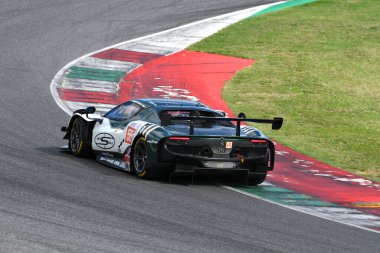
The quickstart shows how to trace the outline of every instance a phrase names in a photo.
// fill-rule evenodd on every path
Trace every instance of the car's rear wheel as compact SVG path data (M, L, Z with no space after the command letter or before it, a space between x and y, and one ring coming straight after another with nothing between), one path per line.
M69 148L74 155L78 157L89 157L92 155L92 151L90 143L88 140L89 136L88 128L87 123L86 121L79 117L77 117L74 121L70 131L69 144Z
M260 184L264 182L266 178L267 174L267 172L266 172L262 174L259 174L249 173L248 181L249 185L255 186Z
M133 149L132 153L133 157L132 162L133 160L133 168L136 175L140 177L147 177L150 175L147 171L147 167L148 153L146 141L144 137L139 137L133 147Z
M152 179L159 179L163 178L168 175L169 168L163 167L157 165L153 167L151 163L155 158L151 157L148 149L148 145L144 137L140 136L135 142L132 148L131 155L131 165L132 169L138 177Z
M268 166L269 158L269 154L266 159L262 161L258 162L259 163L255 166L253 171L249 173L248 181L249 185L258 185L264 182L266 178L267 174L267 171L260 170L260 167L266 167Z

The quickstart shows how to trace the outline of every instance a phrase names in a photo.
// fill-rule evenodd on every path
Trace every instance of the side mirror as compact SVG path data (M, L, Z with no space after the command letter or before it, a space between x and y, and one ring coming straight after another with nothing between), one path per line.
M272 129L275 130L279 130L282 126L283 122L283 118L275 117L273 120L272 125Z
M99 118L92 118L88 117L88 114L94 114L96 110L96 108L94 107L87 107L85 110L85 111L87 118L88 118L100 123L101 124L103 123L103 119Z
M241 111L238 115L238 118L246 119L246 114L242 112Z
M88 107L85 109L85 113L87 114L91 114L95 113L96 109L95 107Z
M167 126L171 124L171 115L167 113L163 113L161 116L161 125L163 126Z

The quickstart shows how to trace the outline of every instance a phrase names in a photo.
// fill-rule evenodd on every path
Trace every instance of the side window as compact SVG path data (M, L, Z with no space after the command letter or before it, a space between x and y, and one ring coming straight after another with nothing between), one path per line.
M161 121L157 113L155 112L157 111L151 110L154 111L150 114L149 115L146 119L146 121L151 122L157 124L161 124Z
M141 106L135 103L131 102L127 102L118 106L107 113L104 117L108 118L111 120L121 121L126 120L135 116L142 108Z
M156 112L156 111L151 108L147 108L147 109L142 110L135 116L133 120L141 120L158 124L160 124L160 120Z

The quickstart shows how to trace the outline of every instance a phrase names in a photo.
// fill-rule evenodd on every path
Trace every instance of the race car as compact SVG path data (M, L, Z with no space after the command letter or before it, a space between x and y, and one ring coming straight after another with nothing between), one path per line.
M108 166L134 173L139 177L146 178L158 178L166 175L170 177L180 174L188 174L192 175L206 173L227 173L244 175L245 182L254 185L260 184L265 180L268 171L273 170L275 158L275 147L272 141L257 128L247 125L243 122L267 123L272 124L272 129L276 130L282 128L283 118L263 119L248 119L243 112L236 118L228 118L223 111L214 110L199 102L174 99L145 98L128 101L117 106L104 115L95 114L95 106L75 111L66 127L62 127L62 131L66 132L64 139L68 139L68 150L78 157L96 157L97 161Z

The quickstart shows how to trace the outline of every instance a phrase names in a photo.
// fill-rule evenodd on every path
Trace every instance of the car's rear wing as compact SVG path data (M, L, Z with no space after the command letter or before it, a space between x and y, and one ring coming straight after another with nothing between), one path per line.
M185 120L189 121L190 127L190 135L194 135L194 122L197 121L232 121L237 123L236 126L236 136L240 136L240 130L241 122L248 122L263 123L272 124L272 128L273 130L277 130L281 128L283 123L283 118L279 117L276 117L272 119L247 119L243 113L242 117L234 118L218 117L214 117L192 116L172 116L169 114L162 114L161 119L162 125L170 125L172 120ZM240 113L239 116L241 115Z

